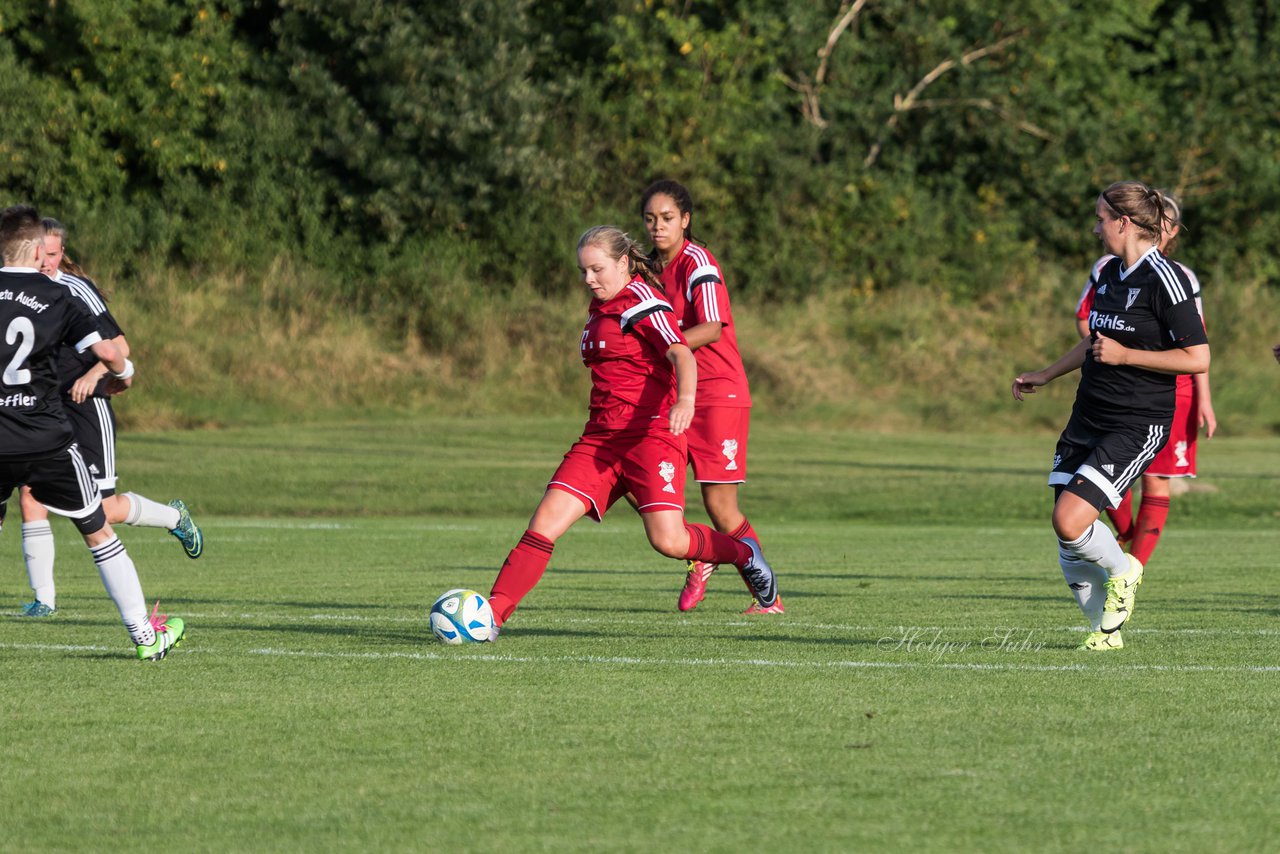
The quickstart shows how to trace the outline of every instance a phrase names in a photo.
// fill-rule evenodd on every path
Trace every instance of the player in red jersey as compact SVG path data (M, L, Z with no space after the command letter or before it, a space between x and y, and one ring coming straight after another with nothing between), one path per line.
M544 574L556 540L585 514L599 522L612 504L628 492L634 496L650 543L660 553L676 559L735 564L749 582L758 601L767 607L778 601L775 577L753 537L734 538L683 519L685 433L694 417L698 369L648 259L626 234L613 226L597 226L582 234L577 249L579 270L593 297L580 345L581 356L592 377L588 422L552 478L523 536L505 560L488 598L499 627Z
M688 433L688 457L701 488L704 507L716 530L737 538L749 537L758 543L758 537L737 503L739 486L746 478L751 396L737 343L729 297L722 272L711 252L694 241L692 233L693 204L689 190L674 180L659 180L642 193L640 209L657 259L661 265L661 282L698 365L697 409ZM678 602L681 612L694 608L704 597L707 581L717 565L709 562L691 561ZM745 614L784 613L781 599L766 607L756 598Z
M1216 430L1216 416L1212 405L1209 375L1205 373L1177 376L1175 414L1168 441L1142 476L1142 494L1135 520L1131 490L1126 492L1119 506L1105 508L1120 543L1129 545L1130 551L1145 567L1155 549L1166 522L1170 504L1171 478L1196 478L1196 454L1198 431L1204 427L1206 438L1211 438ZM1162 189L1159 193L1168 215L1168 223L1158 247L1162 254L1168 255L1176 245L1181 223L1181 208L1176 196ZM1077 327L1082 337L1088 337L1089 314L1092 309L1099 272L1113 256L1105 255L1097 261L1083 291L1076 313ZM1197 309L1203 322L1204 314L1199 281L1192 270L1179 262L1174 262L1187 277Z
M1103 651L1123 648L1120 630L1132 613L1144 566L1131 554L1125 554L1109 527L1099 521L1103 507L1119 505L1123 494L1148 466L1166 442L1175 411L1176 375L1206 372L1210 363L1210 347L1186 275L1157 249L1169 220L1158 192L1138 181L1113 183L1097 197L1095 232L1112 258L1100 268L1093 308L1089 315L1090 335L1045 369L1019 374L1012 383L1013 397L1019 401L1050 381L1078 369L1081 373L1072 414L1057 443L1048 482L1056 491L1051 523L1058 538L1060 567L1072 593L1093 628L1079 649Z

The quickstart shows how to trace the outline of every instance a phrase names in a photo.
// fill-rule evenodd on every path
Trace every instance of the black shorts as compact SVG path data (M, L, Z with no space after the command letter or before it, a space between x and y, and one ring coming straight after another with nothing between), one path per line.
M52 457L39 460L11 462L0 462L0 501L6 501L14 489L24 484L30 487L33 497L51 512L71 518L78 529L85 534L97 532L107 524L96 481L90 474L75 444Z
M1169 423L1134 424L1101 428L1073 415L1058 441L1048 482L1051 486L1060 487L1081 497L1100 510L1108 506L1118 507L1129 488L1143 473L1168 440Z
M80 452L89 471L96 481L102 496L110 496L115 494L117 482L115 446L116 420L109 399L102 397L90 397L79 405L63 397L64 409L72 426Z

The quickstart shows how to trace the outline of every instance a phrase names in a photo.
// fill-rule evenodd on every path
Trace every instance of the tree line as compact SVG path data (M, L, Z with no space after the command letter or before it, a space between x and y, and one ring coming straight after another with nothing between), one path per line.
M286 255L329 272L330 287L359 310L391 313L432 341L462 288L560 290L572 268L572 242L585 226L609 220L639 232L638 191L656 177L674 177L692 188L696 228L732 271L734 289L761 299L784 299L831 287L869 292L915 283L969 300L1054 263L1081 265L1098 250L1088 237L1095 195L1113 180L1137 178L1179 193L1186 209L1186 255L1197 265L1256 280L1280 280L1273 244L1280 229L1280 118L1280 21L1268 0L1004 0L940 0L455 0L449 3L361 0L11 0L0 13L0 185L9 201L31 201L73 224L73 245L119 273L142 261L231 270Z

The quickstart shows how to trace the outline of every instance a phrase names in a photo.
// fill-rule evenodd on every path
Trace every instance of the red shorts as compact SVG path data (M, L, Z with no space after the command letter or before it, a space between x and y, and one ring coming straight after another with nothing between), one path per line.
M750 407L707 406L696 408L694 418L687 432L689 459L693 467L696 481L703 483L741 483L746 481Z
M629 491L636 497L640 513L684 508L686 443L683 436L673 436L669 432L655 433L628 432L584 435L570 448L548 485L578 497L587 506L587 515L600 522L610 506Z
M1143 474L1162 477L1196 477L1196 448L1199 429L1197 399L1192 385L1185 393L1180 386L1176 397L1175 414L1170 430L1169 440Z

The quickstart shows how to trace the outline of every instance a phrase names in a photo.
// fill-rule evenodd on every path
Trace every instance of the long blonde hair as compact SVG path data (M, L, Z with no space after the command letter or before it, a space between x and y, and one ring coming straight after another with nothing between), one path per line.
M584 232L578 241L577 248L579 252L587 246L596 246L604 250L609 257L615 261L625 256L628 260L628 270L631 277L639 276L648 284L662 294L663 290L658 271L652 261L636 241L618 227L610 225L600 225L591 228Z

